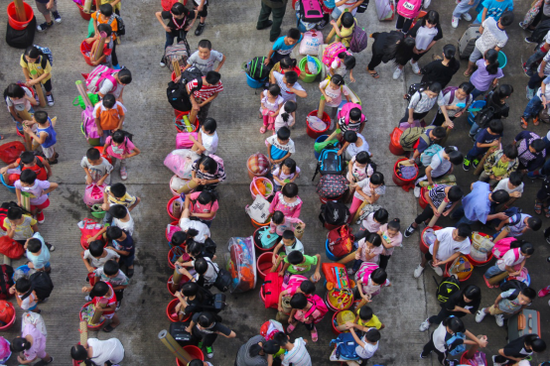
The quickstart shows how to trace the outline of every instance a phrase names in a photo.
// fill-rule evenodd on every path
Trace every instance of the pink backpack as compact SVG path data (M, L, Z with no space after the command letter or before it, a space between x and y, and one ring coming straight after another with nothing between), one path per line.
M224 166L224 162L222 158L214 154L211 154L207 156L211 158L214 160L215 160L218 165L218 167L217 172L223 171L225 170Z
M350 117L350 111L355 108L357 108L362 111L362 109L361 105L355 103L347 102L341 109L338 114L338 119L340 119L345 116L345 121L346 125L349 125ZM363 123L366 119L366 118L362 113L361 118L361 123Z
M194 132L189 133L187 132L181 132L176 135L176 149L187 149L191 148L194 144L194 143L190 138L191 135L196 140L198 140L198 133Z
M312 305L310 309L305 313L304 314L304 318L307 318L317 310L320 312L320 316L319 316L313 320L313 323L319 323L323 318L328 311L328 307L326 305L324 301L319 295L315 294L312 295L312 296L308 298L308 300Z
M289 277L288 283L283 282L281 289L281 292L286 291L287 291L290 296L294 295L301 284L303 282L307 280L308 279L304 276L300 275L293 275Z
M99 90L102 82L107 79L114 85L114 89L110 90L113 92L117 89L118 84L113 74L119 71L110 68L104 65L98 65L88 74L81 74L86 80L86 84L87 92L92 93L97 93Z
M365 285L368 281L368 279L371 273L380 267L375 263L367 262L363 262L356 274L356 281L358 282L361 280Z
M103 202L104 198L104 193L105 185L98 186L97 184L93 183L87 186L86 186L84 195L83 199L84 203L88 206L93 206L94 204L98 204Z
M507 237L505 238L500 240L496 242L492 250L493 255L498 259L502 258L507 251L511 249L511 243L517 240L515 237Z
M397 10L396 8L397 13L407 19L413 19L417 17L420 12L423 2L423 0L400 0L397 5Z
M83 131L87 139L96 139L100 137L98 133L96 124L94 114L93 115L94 107L88 106L82 111L81 116Z
M352 55L347 50L345 46L340 42L335 42L326 47L326 48L323 54L322 61L322 63L330 67L332 63L338 56L340 54L344 52L349 55Z

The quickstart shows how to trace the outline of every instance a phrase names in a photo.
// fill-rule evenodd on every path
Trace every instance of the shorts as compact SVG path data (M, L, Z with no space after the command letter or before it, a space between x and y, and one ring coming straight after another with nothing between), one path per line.
M126 265L126 267L128 267L133 266L134 262L135 256L136 255L132 254L128 256L125 256L121 255L119 259L119 264L122 265Z
M44 155L47 159L50 159L55 157L55 145L51 145L53 146L47 147L48 148L42 146L42 150Z
M469 59L470 62L474 63L478 60L484 57L480 50L476 47L475 46L474 50L470 56Z
M32 203L30 207L32 212L36 210L41 211L49 207L50 204L49 197L46 201L39 205L32 205Z
M51 12L56 12L57 10L56 5L57 7L57 2L58 1L54 0L54 4L52 8L48 10L46 6L48 2L44 3L37 1L35 1L36 6L38 10L41 14L46 15L50 13Z
M205 4L203 7L203 10L198 13L198 17L203 17L203 18L207 17L208 13L207 11L208 5ZM194 8L198 8L198 6L194 1Z
M43 83L44 89L45 87L46 92L51 92L52 88L52 84L51 77L50 79Z
M105 319L109 319L109 320L113 318L115 314L115 312L111 312L113 313L103 313L102 315Z
M496 308L493 304L492 306L488 308L489 313L494 316L495 315L502 314L505 312L498 308Z

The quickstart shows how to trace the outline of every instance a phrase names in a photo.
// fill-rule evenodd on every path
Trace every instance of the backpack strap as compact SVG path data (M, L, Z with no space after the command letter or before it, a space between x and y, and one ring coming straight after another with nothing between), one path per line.
M426 128L425 128L421 135L420 134L420 139L422 139L425 143L429 145L431 140L430 141L429 132L431 131L436 127L434 126L430 126Z

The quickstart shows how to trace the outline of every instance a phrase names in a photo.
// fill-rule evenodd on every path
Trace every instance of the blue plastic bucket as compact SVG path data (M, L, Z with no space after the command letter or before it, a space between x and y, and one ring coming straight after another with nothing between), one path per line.
M499 68L504 69L507 64L507 58L506 54L502 51L499 51L498 56Z
M486 105L486 101L484 100L476 100L470 105L469 109L478 109L482 108ZM468 117L468 122L470 126L475 122L475 114L473 114L478 112L476 112L470 111Z
M329 244L329 240L327 239L325 244L326 254L327 258L330 260L334 262L338 261L340 258L333 255L331 251L330 252Z
M263 87L263 86L265 83L266 79L263 79L259 81L254 79L247 74L245 72L245 74L247 78L247 84L252 88L257 89Z
M326 135L321 135L323 136L319 136L315 141L315 143L319 143L324 141L330 136ZM317 153L314 149L314 155L316 160L318 160L320 153Z
M5 181L3 175L0 175L0 179L2 184L11 192L15 194L16 192L15 187L13 186L8 185Z

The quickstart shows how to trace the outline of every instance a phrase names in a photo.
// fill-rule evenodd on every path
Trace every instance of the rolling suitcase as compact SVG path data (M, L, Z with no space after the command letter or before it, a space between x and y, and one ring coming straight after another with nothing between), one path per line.
M523 311L508 319L508 342L512 341L518 338L528 334L536 334L540 337L541 336L540 323L540 314L538 311L531 309L524 309Z
M28 24L26 28L22 30L14 30L7 22L6 43L10 46L16 48L24 49L32 45L33 45L34 38L36 30L36 17L33 18Z
M471 55L475 48L475 41L482 35L479 31L479 25L473 25L467 29L459 40L458 50L459 52L459 57L463 59L467 58Z
M185 330L189 326L189 322L173 322L170 324L169 331L170 335L182 346L189 345L196 345L196 341L192 335Z

